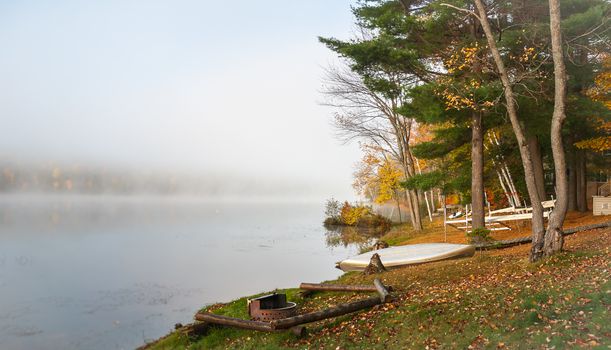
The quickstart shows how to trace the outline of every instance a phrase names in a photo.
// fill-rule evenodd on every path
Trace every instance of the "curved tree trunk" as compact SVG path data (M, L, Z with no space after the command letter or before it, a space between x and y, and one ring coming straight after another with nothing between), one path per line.
M533 240L531 250L530 260L533 261L540 259L543 251L545 231L544 227L543 210L534 178L534 168L528 143L523 128L518 119L516 106L512 88L507 71L501 57L495 41L495 37L492 32L487 16L486 10L481 0L474 0L478 11L478 18L484 30L489 47L499 73L504 89L507 111L517 140L525 174L525 180L532 207L532 230Z
M406 191L408 192L409 199L413 214L412 223L413 229L417 231L421 231L423 228L422 222L420 214L420 210L419 205L418 198L417 194L415 190L410 190Z
M563 141L562 136L562 127L566 118L565 109L566 87L566 72L563 58L561 24L561 17L559 0L549 0L550 24L552 55L554 63L554 81L555 85L554 108L551 127L551 142L556 178L556 192L557 198L555 207L549 217L547 231L545 235L544 255L549 256L561 250L564 242L562 231L562 226L566 215L568 203L567 190L566 165Z
M423 228L419 203L417 191L413 190L406 190L408 200L412 225L414 230L421 231ZM405 175L406 177L410 177L415 174L414 159L409 148L409 145L404 144L405 150L402 164L404 169Z

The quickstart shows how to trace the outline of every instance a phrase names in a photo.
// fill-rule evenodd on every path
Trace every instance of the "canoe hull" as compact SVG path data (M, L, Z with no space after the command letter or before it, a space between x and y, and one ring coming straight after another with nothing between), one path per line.
M442 243L429 243L425 244L418 244L390 247L369 252L349 258L338 263L337 267L344 271L361 271L365 269L374 253L379 254L381 260L385 267L390 268L394 268L409 265L418 264L454 258L472 256L475 252L475 246L471 245Z

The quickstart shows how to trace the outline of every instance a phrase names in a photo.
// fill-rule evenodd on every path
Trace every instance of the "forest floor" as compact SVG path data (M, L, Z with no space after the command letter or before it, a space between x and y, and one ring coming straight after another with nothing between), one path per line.
M143 348L150 349L281 349L289 348L312 349L553 349L579 348L611 349L611 227L580 232L566 237L564 252L536 264L528 263L529 244L502 249L478 252L472 257L399 268L377 275L366 276L356 272L346 273L333 283L347 284L372 284L375 277L394 288L394 301L364 311L307 325L307 335L299 338L290 333L265 333L228 328L213 328L205 335L186 335L178 330ZM364 294L331 292L317 293L305 298L301 297L297 288L278 291L285 292L289 300L297 302L302 313L364 298ZM444 241L443 222L430 222L425 231L416 233L403 226L394 228L382 238L393 245ZM217 304L204 308L209 312L247 319L246 297L224 304ZM569 212L565 228L609 221L611 217ZM515 230L492 233L494 238L500 240L530 235L529 227L523 226ZM466 239L464 232L448 230L447 242L464 243Z

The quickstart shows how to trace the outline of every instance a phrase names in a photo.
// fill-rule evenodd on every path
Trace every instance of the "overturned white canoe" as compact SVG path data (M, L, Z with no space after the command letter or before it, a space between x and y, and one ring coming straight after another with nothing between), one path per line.
M390 268L413 264L423 263L464 256L472 256L475 251L475 246L471 245L442 243L428 243L424 244L415 244L391 247L372 251L352 257L337 263L337 267L344 271L362 271L367 267L373 254L375 253L379 254L381 261L385 267Z

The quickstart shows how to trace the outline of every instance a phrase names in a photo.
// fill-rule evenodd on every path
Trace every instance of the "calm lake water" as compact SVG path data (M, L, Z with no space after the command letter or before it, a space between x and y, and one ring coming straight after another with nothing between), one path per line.
M190 322L197 308L210 303L228 301L238 297L277 288L296 287L302 281L317 282L338 277L342 272L334 268L334 263L359 251L356 244L343 244L336 233L328 233L322 225L323 204L319 202L255 201L222 201L123 197L29 196L3 195L0 199L0 349L131 349L166 334L176 322Z

